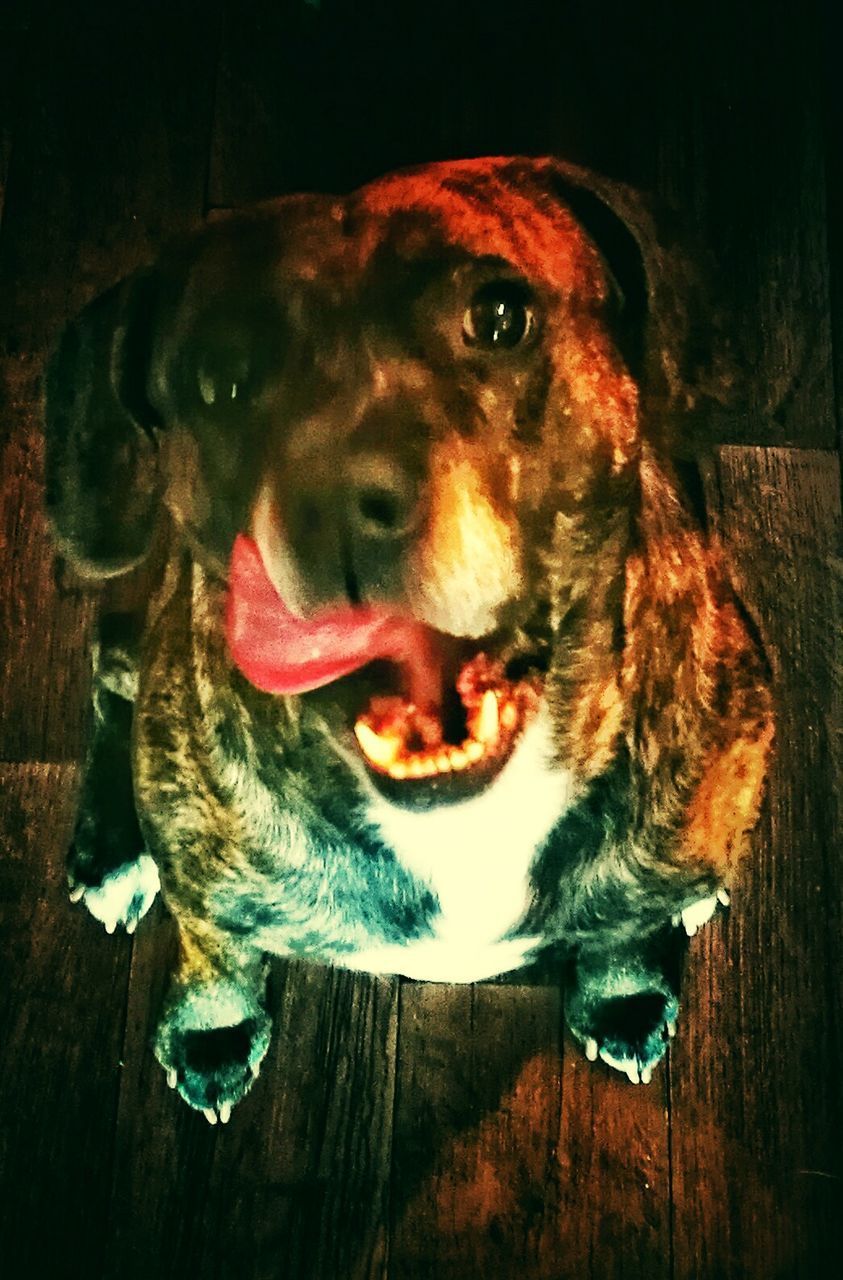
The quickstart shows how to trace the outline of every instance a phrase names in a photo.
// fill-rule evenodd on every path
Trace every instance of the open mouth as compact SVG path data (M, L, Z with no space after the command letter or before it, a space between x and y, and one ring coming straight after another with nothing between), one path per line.
M418 621L372 607L338 607L304 620L291 614L269 579L255 541L240 534L235 541L230 568L226 623L228 645L235 663L255 686L275 694L315 691L340 680L365 691L351 712L353 738L372 783L391 801L412 808L425 808L465 799L485 789L503 768L539 702L541 679L522 659L517 677L514 663L491 651L489 645L447 637ZM359 681L343 679L360 672Z
M442 696L436 704L421 709L406 695L375 695L354 722L354 735L374 783L390 799L410 806L440 804L465 799L485 788L506 764L520 735L538 705L539 689L537 677L515 681L506 678L504 664L480 651L461 666L453 683L442 680Z

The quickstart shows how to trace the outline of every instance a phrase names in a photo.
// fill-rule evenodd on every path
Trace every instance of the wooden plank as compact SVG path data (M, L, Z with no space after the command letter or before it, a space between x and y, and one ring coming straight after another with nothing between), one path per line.
M0 759L76 759L82 748L87 703L86 640L91 613L87 598L66 579L63 591L53 581L52 552L42 517L43 469L41 375L46 351L71 313L152 253L159 240L201 215L204 198L216 37L212 6L206 6L209 24L172 21L164 43L148 28L32 30L22 56L15 150L0 239L0 400L3 484L0 500L0 552L5 566L0 587Z
M28 377L24 389L13 388L7 404L16 427L0 446L0 467L5 478L0 500L0 760L79 759L82 755L89 710L88 640L95 596L74 585L68 575L54 570L54 557L43 511L43 444L37 391Z
M393 1218L389 1280L471 1280L482 1275L538 1275L539 1258L546 1258L553 1235L561 1098L560 996L554 987L497 986L467 987L406 983L402 987L394 1145Z
M550 1265L536 1277L600 1280L636 1276L668 1280L670 1272L670 1227L671 1215L666 1065L656 1069L651 1086L636 1087L602 1063L591 1065L573 1045L566 1058L563 1092L564 1143L561 1164L563 1193L559 1209L557 1250L550 1256L564 1261L557 1273Z
M676 1275L684 1277L806 1277L821 1274L838 1255L841 1173L840 1057L842 1016L839 959L841 929L840 762L840 615L834 604L835 573L839 573L840 497L838 460L834 454L783 450L724 449L711 496L747 603L757 614L774 664L778 712L778 746L765 811L728 920L706 929L695 946L686 1004L691 1012L676 1043L671 1078Z
M0 765L0 1046L0 1186L0 1229L3 1241L3 1261L9 1275L65 1276L77 1273L74 1258L83 1259L86 1275L101 1276L107 1245L107 1222L130 944L126 938L113 939L80 908L72 908L67 901L63 858L73 819L79 769L68 765Z
M234 1111L229 1126L213 1128L169 1091L149 1046L165 990L174 937L167 925L139 931L132 977L119 1118L108 1277L184 1276L186 1270L221 1280L239 1273L253 1280L274 1280L280 1273L292 1280L379 1280L384 1275L397 1013L397 983L298 963L280 967L274 993L275 1032L272 1047L253 1091Z
M466 1280L493 1275L538 1280L639 1275L656 1278L669 1275L669 1204L667 1124L663 1086L637 1090L602 1066L590 1066L571 1045L562 1059L560 998L558 988L515 985L464 988L407 983L402 990L398 1087L394 1142L395 1178L390 1280Z

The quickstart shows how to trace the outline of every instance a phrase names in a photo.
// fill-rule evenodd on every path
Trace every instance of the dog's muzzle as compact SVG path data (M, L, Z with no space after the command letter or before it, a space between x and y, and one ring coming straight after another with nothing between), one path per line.
M462 799L485 788L506 764L522 731L538 705L541 684L536 670L513 678L502 655L494 653L494 642L488 645L442 633L406 613L370 605L338 604L301 617L292 613L270 580L255 540L239 534L232 553L227 608L227 640L234 662L255 686L273 694L302 694L343 681L346 705L350 686L352 743L356 745L371 781L389 798L408 807L427 807Z

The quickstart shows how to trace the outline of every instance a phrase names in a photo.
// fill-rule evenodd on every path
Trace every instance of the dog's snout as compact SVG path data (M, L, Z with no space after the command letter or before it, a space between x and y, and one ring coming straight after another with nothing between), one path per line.
M405 537L412 529L416 521L419 504L419 491L417 482L398 462L382 454L371 453L355 457L348 463L347 514L350 531L356 535L385 542Z

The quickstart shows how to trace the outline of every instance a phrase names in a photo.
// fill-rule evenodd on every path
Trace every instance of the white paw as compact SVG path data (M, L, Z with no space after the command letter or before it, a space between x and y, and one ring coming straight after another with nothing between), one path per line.
M716 893L700 899L690 905L672 918L672 922L676 927L681 923L689 937L693 937L703 925L711 919L717 909L718 903L725 906L729 904L730 899L728 891L721 887Z
M92 915L102 923L108 933L113 933L118 925L122 925L128 933L134 933L138 923L149 910L160 888L158 869L153 859L147 854L142 854L138 859L126 863L107 875L99 886L74 885L70 891L71 902L83 901Z

